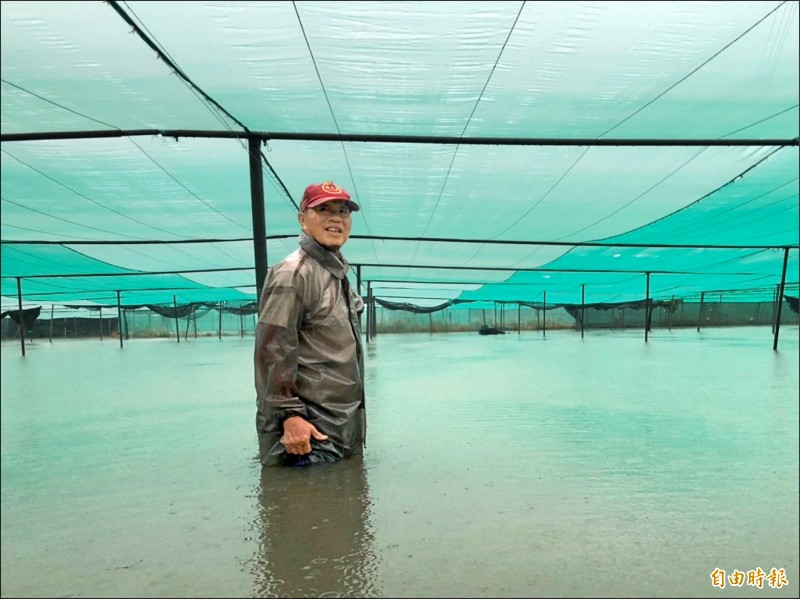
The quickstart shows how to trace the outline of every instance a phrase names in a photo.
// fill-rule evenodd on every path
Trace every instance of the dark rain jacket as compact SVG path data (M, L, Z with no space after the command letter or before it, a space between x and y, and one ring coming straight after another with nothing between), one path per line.
M340 254L329 251L303 233L298 240L300 248L272 267L265 282L260 300L255 349L255 382L257 394L257 413L256 418L261 464L278 465L286 459L282 443L282 421L293 415L300 415L329 437L327 441L311 440L313 461L334 461L363 451L366 426L363 359L358 314L364 309L361 297L351 289L346 275L349 265Z

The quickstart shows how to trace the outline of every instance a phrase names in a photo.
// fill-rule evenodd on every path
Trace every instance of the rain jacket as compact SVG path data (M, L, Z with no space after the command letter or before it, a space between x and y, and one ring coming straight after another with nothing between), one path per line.
M283 420L294 415L300 415L329 437L326 441L311 440L313 461L335 461L363 451L366 426L363 356L358 315L363 309L362 298L351 289L346 275L349 265L339 252L330 252L304 233L297 239L300 247L270 269L260 300L255 349L255 383L257 394L256 424L259 440L260 461L264 465L279 465L287 458L281 442Z

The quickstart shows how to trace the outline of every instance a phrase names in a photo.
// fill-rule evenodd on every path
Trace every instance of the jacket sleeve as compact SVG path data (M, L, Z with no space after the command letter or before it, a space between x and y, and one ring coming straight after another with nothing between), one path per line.
M295 281L282 282L280 275L276 277L270 276L263 290L256 333L255 364L255 379L260 411L276 425L280 425L285 418L292 415L308 416L304 404L297 395L298 347L299 331L303 317L303 304L301 295L295 287Z

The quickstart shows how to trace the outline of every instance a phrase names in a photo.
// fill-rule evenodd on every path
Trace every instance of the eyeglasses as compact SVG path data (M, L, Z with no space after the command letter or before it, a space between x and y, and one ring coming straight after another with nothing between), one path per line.
M343 218L350 218L351 214L350 208L345 204L337 205L329 203L324 203L311 209L318 214L323 215L337 215Z

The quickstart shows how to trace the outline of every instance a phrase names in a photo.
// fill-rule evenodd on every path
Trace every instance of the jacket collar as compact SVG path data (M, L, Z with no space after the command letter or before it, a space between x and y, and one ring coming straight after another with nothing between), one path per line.
M298 245L305 251L338 279L343 279L346 275L349 265L339 251L335 252L328 250L322 246L311 237L302 232L298 238Z

